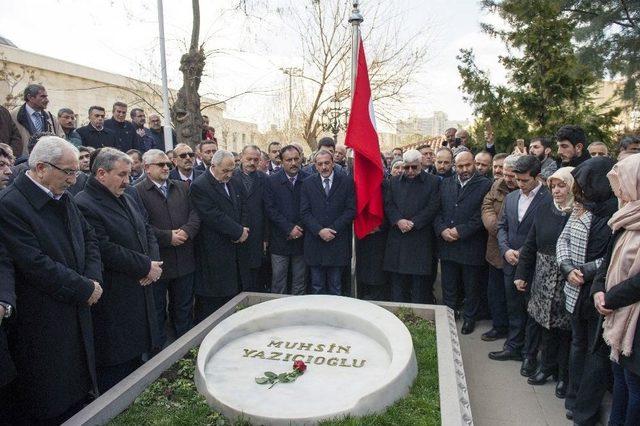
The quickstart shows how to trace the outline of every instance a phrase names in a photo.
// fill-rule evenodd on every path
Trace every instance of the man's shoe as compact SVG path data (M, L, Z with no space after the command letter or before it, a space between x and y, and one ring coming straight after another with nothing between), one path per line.
M501 332L494 328L492 328L492 329L486 332L481 335L481 340L486 341L494 341L499 339L504 338L507 336L507 332Z
M475 322L473 321L465 321L461 329L461 334L466 335L467 335L473 332L475 328Z
M531 385L544 385L551 376L555 380L557 380L557 373L553 372L545 372L540 368L528 378L527 383Z
M512 360L517 361L522 361L522 357L520 353L504 349L506 350L490 352L488 355L490 359L500 361Z
M560 379L557 383L555 391L555 394L557 398L564 399L566 396L567 387L567 383L564 379Z
M525 359L524 359L520 370L520 374L525 377L530 377L530 376L534 375L537 369L537 362L535 359L527 358Z
M573 412L572 410L567 410L566 413L566 418L569 420L573 420L574 417Z

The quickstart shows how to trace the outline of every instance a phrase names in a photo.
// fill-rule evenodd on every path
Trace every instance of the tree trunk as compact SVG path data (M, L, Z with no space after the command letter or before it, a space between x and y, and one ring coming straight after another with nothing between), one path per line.
M200 107L200 98L198 91L206 59L203 48L199 44L200 17L199 0L192 0L193 16L193 25L189 52L181 57L180 70L183 74L183 84L171 109L172 120L176 129L178 143L185 143L194 148L201 140L203 122Z

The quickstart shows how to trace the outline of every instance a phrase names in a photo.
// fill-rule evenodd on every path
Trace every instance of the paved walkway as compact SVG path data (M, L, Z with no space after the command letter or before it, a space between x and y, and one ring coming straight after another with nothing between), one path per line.
M517 425L536 426L561 426L574 424L565 417L564 401L555 397L555 382L551 381L541 386L532 386L527 384L526 379L519 374L521 363L514 361L493 361L488 358L488 352L501 349L504 341L486 342L481 340L481 334L490 329L491 321L480 321L471 335L459 335L472 412L475 426L513 426ZM461 325L459 320L458 331Z

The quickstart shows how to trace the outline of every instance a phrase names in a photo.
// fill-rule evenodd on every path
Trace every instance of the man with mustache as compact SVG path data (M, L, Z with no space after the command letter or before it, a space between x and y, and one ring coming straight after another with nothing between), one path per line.
M128 155L113 148L102 148L92 161L91 173L84 190L75 197L84 216L95 230L98 239L104 274L105 298L92 310L95 340L98 388L102 394L140 366L143 361L143 355L149 353L159 345L156 322L156 314L151 285L161 277L162 269L157 242L152 230L140 212L133 197L124 191L128 188L132 160Z
M569 166L575 167L590 158L586 148L586 135L584 131L581 127L574 125L565 125L558 130L555 136L556 136L559 160L558 161L558 168Z
M191 147L183 143L179 143L174 149L174 158L173 162L175 167L170 173L169 178L175 180L180 180L185 182L190 186L191 184L203 171L195 169L195 154L191 148Z
M480 280L485 263L485 254L487 235L481 219L481 208L484 198L491 186L491 180L476 173L473 154L468 151L464 151L455 156L456 175L443 179L440 192L441 200L441 209L434 222L434 228L438 242L438 251L441 262L441 275L443 298L445 304L455 312L458 308L461 287L463 287L465 296L464 302L462 334L469 334L474 331L479 304L479 292Z
M254 145L248 145L243 148L240 158L241 166L235 170L231 179L244 189L244 195L248 210L248 226L251 231L247 240L241 247L241 277L243 291L264 291L265 289L257 284L258 273L262 262L263 253L266 248L265 241L264 206L263 197L266 174L257 170L261 154L260 149Z
M281 149L279 155L281 159L282 170L269 176L266 182L264 198L265 212L269 222L269 245L271 253L272 275L271 292L283 294L287 292L287 277L290 269L292 278L292 286L290 293L296 295L304 294L306 289L306 267L303 255L303 240L304 230L300 213L300 194L302 183L309 175L301 169L301 152L293 145L287 145Z
M545 137L535 137L530 141L529 148L529 154L535 156L541 163L541 170L540 175L544 183L545 181L559 168L555 160L551 157L552 153L552 144L550 139Z

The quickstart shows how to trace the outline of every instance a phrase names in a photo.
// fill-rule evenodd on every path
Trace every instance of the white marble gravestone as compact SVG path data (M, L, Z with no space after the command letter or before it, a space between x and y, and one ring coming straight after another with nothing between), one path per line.
M409 331L399 319L385 309L365 301L337 296L308 295L282 298L266 302L241 310L218 324L206 337L200 347L195 378L197 387L214 409L233 419L242 417L257 425L311 425L323 420L347 415L358 416L382 411L407 393L417 374L417 364ZM272 389L254 381L268 370L278 374L291 371L294 360L303 360L307 365L307 371L293 383L276 384Z

